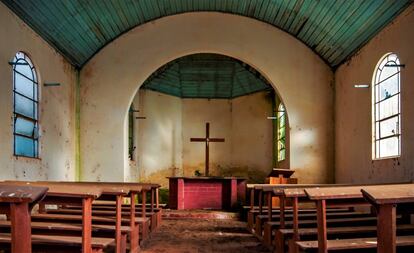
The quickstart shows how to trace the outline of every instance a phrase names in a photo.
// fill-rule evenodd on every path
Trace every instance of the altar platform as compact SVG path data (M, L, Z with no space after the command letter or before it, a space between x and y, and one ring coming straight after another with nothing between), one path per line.
M230 210L235 208L239 202L244 202L246 181L244 178L232 177L169 177L169 207L172 209L184 210L182 209L201 209L224 210Z

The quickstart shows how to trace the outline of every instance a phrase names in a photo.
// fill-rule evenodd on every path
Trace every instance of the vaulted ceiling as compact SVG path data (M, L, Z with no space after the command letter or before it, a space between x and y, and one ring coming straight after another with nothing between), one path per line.
M226 56L214 54L194 54L177 59L163 66L153 73L144 83L142 88L156 91L183 98L223 98L225 99L238 97L260 91L269 90L274 90L269 83L254 69L248 65L238 60Z
M362 46L374 36L410 4L413 0L138 0L0 0L5 4L47 41L67 58L74 65L81 67L103 47L127 31L137 26L161 17L180 13L202 11L215 11L235 14L253 18L268 23L289 33L304 43L334 68L350 57Z

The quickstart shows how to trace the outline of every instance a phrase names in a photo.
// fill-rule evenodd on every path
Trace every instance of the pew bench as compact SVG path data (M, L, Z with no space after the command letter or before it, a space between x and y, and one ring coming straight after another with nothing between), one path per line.
M378 219L377 228L377 235L379 243L378 246L378 253L395 253L397 247L401 241L405 241L408 239L402 239L396 235L396 206L402 204L414 204L414 184L399 184L397 185L385 185L373 187L364 187L361 191L365 199L371 203L376 210Z
M371 237L369 238L357 238L334 240L327 240L326 251L340 251L347 252L353 250L359 250L361 253L368 249L377 249L377 237ZM318 241L301 241L296 243L299 248L300 252L318 252ZM410 247L410 249L414 248L414 236L410 235L411 236L400 236L396 237L395 245L398 247Z
M305 191L308 197L312 200L316 202L318 212L317 219L318 229L317 236L317 240L311 241L296 241L295 246L296 250L307 251L311 251L316 249L320 253L327 253L328 251L347 250L362 250L370 248L376 248L377 246L375 237L365 238L359 238L345 239L339 238L335 240L328 240L328 234L326 212L326 207L331 206L358 205L370 205L363 197L361 189L375 189L379 185L360 185L358 186L330 187L324 188L306 188ZM411 246L411 236L402 236L398 246ZM396 226L397 215L394 215L394 223ZM388 185L392 188L398 185Z
M82 228L81 224L60 223L52 222L38 222L32 221L31 224L32 235L43 235L76 236L82 236ZM98 242L100 238L109 238L113 239L116 231L116 227L109 225L103 225L93 224L91 230L92 228L92 238L98 238ZM127 226L121 226L121 252L125 252L127 248L127 237L130 233L130 228ZM8 220L0 220L0 227L1 231L5 232L9 232L11 228L11 222ZM115 241L113 241L112 247L116 249Z
M33 206L43 198L48 190L48 188L44 187L18 186L1 183L0 186L0 213L9 215L11 222L11 234L6 235L9 236L8 245L10 245L12 253L32 253L30 219L30 214Z
M76 253L81 252L82 246L83 245L81 237L67 236L43 235L37 235L33 234L31 237L31 242L32 250L23 253L31 252L35 253L58 252ZM107 249L111 247L114 243L114 239L106 238L92 238L91 243L91 253L103 253ZM5 250L9 249L9 248L12 243L12 236L7 233L0 233L0 248ZM19 243L25 243L23 242L19 240Z
M377 226L348 226L344 227L333 227L327 228L328 238L330 240L336 240L339 238L354 237L352 238L359 237L363 238L366 237L371 237L376 234L377 230ZM293 238L295 233L294 229L280 229L276 231L276 243L275 252L285 252L286 245L289 245L289 248L293 246L294 242ZM300 237L305 240L300 243L305 242L309 239L309 241L314 240L316 237L318 232L317 228L299 228L297 232ZM399 234L414 234L414 224L401 224L397 226L397 230ZM310 244L307 244L307 248L311 249ZM306 250L305 248L302 249Z

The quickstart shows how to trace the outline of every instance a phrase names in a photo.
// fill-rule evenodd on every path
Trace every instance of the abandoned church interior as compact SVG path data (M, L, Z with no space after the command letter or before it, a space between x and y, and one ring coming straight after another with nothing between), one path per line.
M55 0L0 0L0 253L82 252L87 253L190 253L233 252L247 253L360 252L396 253L414 251L414 98L414 4L412 0Z

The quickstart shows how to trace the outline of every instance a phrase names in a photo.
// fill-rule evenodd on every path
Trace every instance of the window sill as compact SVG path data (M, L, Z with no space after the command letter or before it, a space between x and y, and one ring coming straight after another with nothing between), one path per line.
M39 157L32 157L21 155L13 155L15 159L16 160L23 159L32 160L36 160L40 161L43 160Z
M373 162L377 161L390 160L397 160L402 156L400 155L396 156L391 156L387 157L375 158L372 159Z

